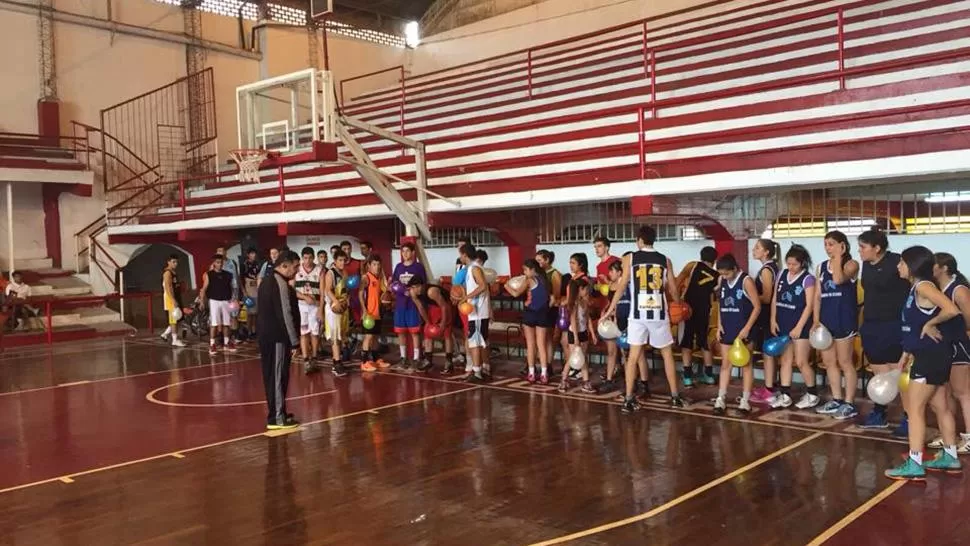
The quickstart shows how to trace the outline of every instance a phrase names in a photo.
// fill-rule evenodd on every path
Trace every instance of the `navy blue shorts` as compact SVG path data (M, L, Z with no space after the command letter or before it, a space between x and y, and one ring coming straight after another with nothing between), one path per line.
M970 341L964 340L960 340L953 342L953 348L952 365L970 365Z
M949 380L952 363L951 345L946 343L938 343L934 347L918 350L913 353L913 363L909 371L911 380L923 380L927 385L938 386L945 385Z
M529 309L525 309L522 318L522 323L524 326L533 327L548 328L549 326L550 314L548 309L541 309L535 310Z
M796 326L797 322L785 324L784 321L779 321L778 326L779 326L778 335L781 336L789 335L792 329ZM808 339L811 331L811 321L806 321L806 323L803 327L799 335L792 339Z
M902 338L901 323L897 321L887 321L883 322L865 321L861 326L859 331L865 356L869 363L878 365L898 363L902 355Z

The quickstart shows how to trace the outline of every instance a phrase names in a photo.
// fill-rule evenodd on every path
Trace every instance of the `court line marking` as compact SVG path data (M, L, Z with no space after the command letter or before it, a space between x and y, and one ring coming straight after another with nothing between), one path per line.
M851 512L812 540L805 546L819 546L833 537L839 532L881 502L906 485L907 481L894 481L894 482Z
M171 453L171 456L175 458L182 459L186 458L184 457L186 456L180 453Z
M796 425L750 419L722 416L666 407L645 406L645 411L657 411L682 415L740 423L745 423L808 432L821 432L825 434L850 438L869 440L902 445L907 445L907 440L898 440L890 438L873 437L837 431L824 430ZM619 407L621 403L606 399L598 398L589 398L556 392L534 391L485 383L477 385L484 388L533 395L545 396L563 399L599 403ZM405 374L385 371L369 372L374 373L428 381L456 384L457 381L426 376Z
M265 436L265 430L260 432L198 446L187 448L174 452L170 452L96 468L81 471L74 473L9 487L0 490L1 494L56 482L71 483L79 477L157 460L173 456L174 453L184 454L241 441ZM293 431L302 430L309 426L366 414L373 410L377 411L399 407L424 401L472 391L479 390L480 386L475 386L437 394L414 399L329 417L304 423Z
M811 435L762 457L729 473L724 475L648 511L638 515L559 537L535 543L529 546L546 546L574 540L648 519L666 511L711 489L784 454L823 436L821 431Z
M222 351L216 355L210 355L208 352L208 344L201 342L193 342L183 347L175 347L167 342L163 342L159 337L157 342L151 338L136 338L132 339L125 339L124 342L144 346L149 346L159 348L169 348L175 351L189 351L201 353L214 359L220 356L229 357L239 356L250 359L253 355L241 355L234 353ZM250 347L244 345L236 347L237 349L248 350ZM251 347L257 354L254 356L258 357L258 349L255 345Z
M80 381L49 386L14 391L0 392L0 397L44 391L75 386L89 385L107 382L155 375L168 374L174 372L206 368L212 368L216 366L226 366L234 364L240 364L247 361L259 359L257 357L253 357L230 362L206 364L139 373L91 380Z
M225 403L186 403L165 401L157 399L155 395L160 392L179 385L231 377L232 373L216 375L170 383L155 389L145 395L146 400L152 403L165 406L175 407L198 408L238 407L245 406L262 405L267 404L265 400L249 402ZM286 398L286 401L294 401L335 393L337 389Z

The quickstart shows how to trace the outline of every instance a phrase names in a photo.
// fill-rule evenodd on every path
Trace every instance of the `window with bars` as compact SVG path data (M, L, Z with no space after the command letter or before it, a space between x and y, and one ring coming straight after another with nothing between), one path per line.
M505 244L494 232L482 229L440 228L432 228L432 240L424 244L425 248L456 248L459 239L469 239L471 243L477 247L501 247ZM395 226L394 248L399 248L399 241L405 234L404 225L396 221Z
M665 241L698 240L705 239L705 234L695 226L678 219L661 223L656 219L637 218L633 216L628 201L542 208L537 210L540 225L538 243L543 244L576 243L591 243L597 236L604 236L615 242L635 242L640 226L650 224L657 230L658 240Z
M402 48L406 47L404 37L373 30L359 28L336 21L328 20L326 24L328 32L389 46ZM239 16L241 9L241 14L244 19L252 21L258 20L259 12L255 3L242 0L203 0L197 8L204 12L233 17ZM299 26L307 26L307 11L277 4L267 3L269 18L274 22ZM182 0L154 0L158 2L178 6L182 4Z

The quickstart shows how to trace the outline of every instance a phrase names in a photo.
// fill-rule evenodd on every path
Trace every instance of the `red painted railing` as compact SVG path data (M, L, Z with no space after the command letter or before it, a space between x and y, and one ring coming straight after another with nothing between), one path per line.
M154 332L153 306L153 297L157 294L150 292L133 292L125 294L115 293L100 296L82 296L67 298L41 297L30 298L28 304L35 306L43 306L43 317L45 342L49 345L57 341L53 323L53 313L55 309L71 309L79 307L89 307L93 304L106 304L111 301L128 300L146 300L147 328L150 334ZM3 341L5 336L0 336L0 347L4 346ZM125 317L121 316L121 321L125 322Z

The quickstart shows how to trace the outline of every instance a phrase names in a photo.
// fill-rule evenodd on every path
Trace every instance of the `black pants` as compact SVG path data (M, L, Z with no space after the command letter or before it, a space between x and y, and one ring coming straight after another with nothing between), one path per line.
M268 423L275 424L282 424L286 417L286 402L292 349L288 343L268 342L260 339L259 346L264 385L268 408Z

